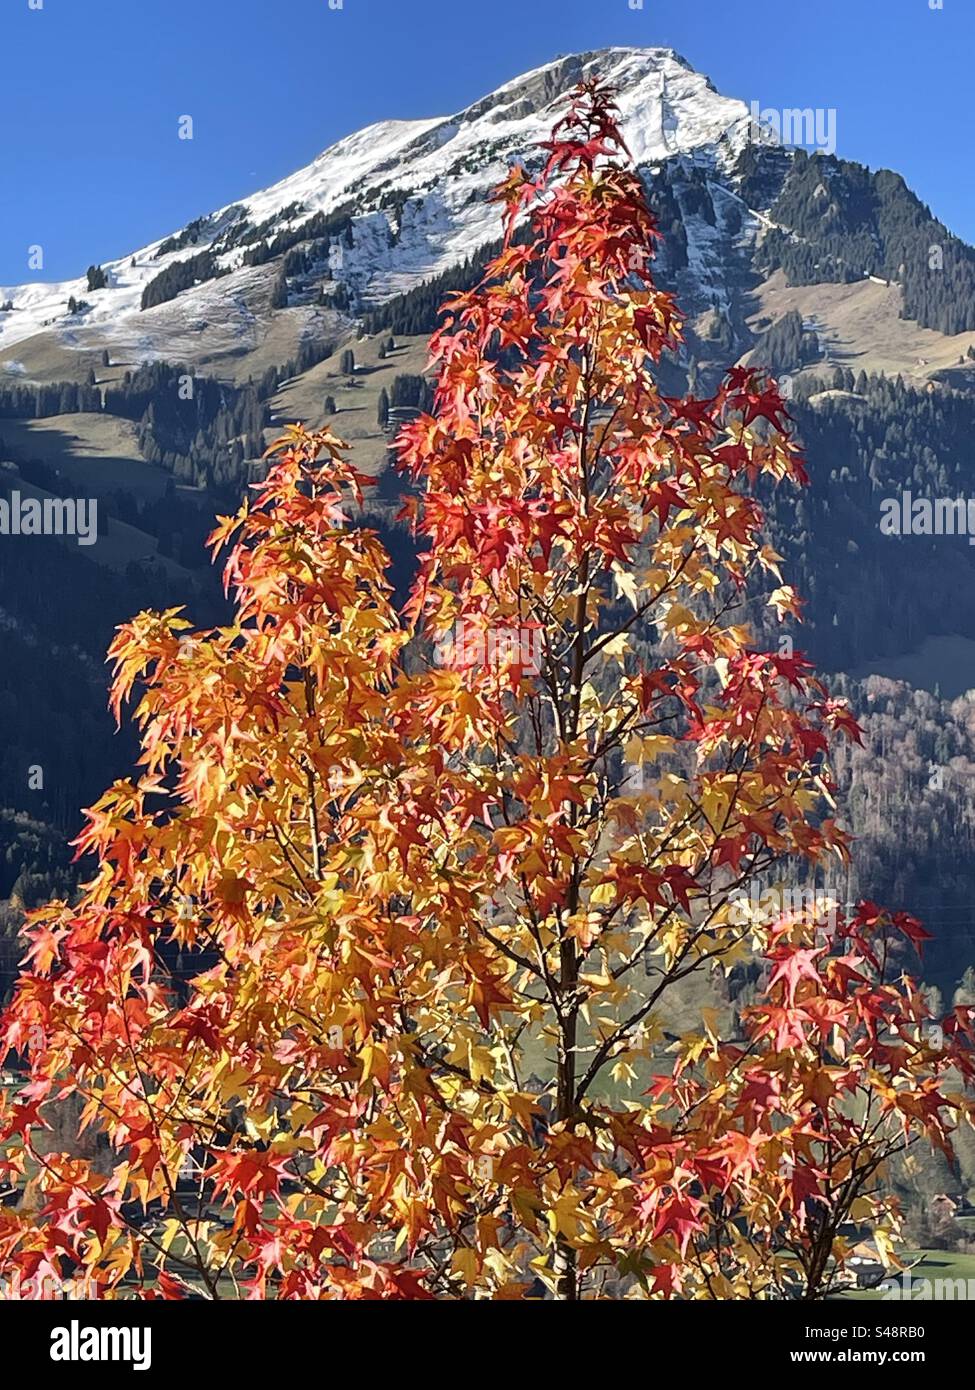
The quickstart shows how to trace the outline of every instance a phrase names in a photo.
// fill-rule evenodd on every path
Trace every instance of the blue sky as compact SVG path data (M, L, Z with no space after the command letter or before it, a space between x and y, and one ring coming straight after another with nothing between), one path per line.
M643 10L630 9L631 0L344 0L340 11L324 0L42 0L3 0L0 16L2 159L0 166L0 285L38 278L26 266L28 246L45 247L45 279L67 278L182 226L191 218L260 188L301 166L340 136L376 119L450 114L515 75L563 53L616 44L672 45L727 94L770 107L836 107L839 155L897 169L954 231L975 242L971 157L975 123L970 96L975 53L974 0L944 0L940 11L925 0L643 0ZM194 116L195 140L177 140L178 117Z

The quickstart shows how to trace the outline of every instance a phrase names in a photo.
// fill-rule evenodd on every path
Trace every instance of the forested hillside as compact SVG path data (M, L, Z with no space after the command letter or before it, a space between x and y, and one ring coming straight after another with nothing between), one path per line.
M742 155L738 170L742 195L751 207L766 208L774 225L761 243L756 262L764 272L784 268L791 284L818 284L831 281L852 281L871 275L898 282L903 288L903 316L951 336L975 327L975 251L953 235L911 191L901 176L888 170L873 172L859 164L822 154L810 155L799 149L785 165L774 151L769 159L761 148L750 147Z
M975 611L970 600L975 576L975 551L964 536L890 536L880 533L881 501L906 491L932 498L964 498L970 489L975 397L946 389L920 390L895 381L846 372L822 380L799 379L791 409L810 462L810 485L796 497L777 491L766 499L773 532L794 583L807 600L803 641L819 666L830 671L855 669L871 658L913 651L929 635L958 634L975 638Z

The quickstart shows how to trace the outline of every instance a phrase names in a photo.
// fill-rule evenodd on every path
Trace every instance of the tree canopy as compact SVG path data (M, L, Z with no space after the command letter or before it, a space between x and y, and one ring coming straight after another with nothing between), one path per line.
M87 1296L346 1298L822 1297L842 1280L847 1223L869 1222L889 1242L897 1217L879 1182L887 1159L918 1140L944 1146L967 1103L971 1009L932 1024L926 998L902 977L902 951L925 937L913 918L863 904L848 915L821 902L768 919L740 897L758 878L828 870L850 852L831 805L830 740L859 730L789 645L761 651L740 618L746 587L782 618L800 608L763 536L757 482L801 483L805 475L776 386L752 369L733 368L712 398L664 399L654 365L679 339L678 309L651 281L655 226L638 176L624 165L610 92L588 83L554 131L537 178L515 168L499 191L507 234L479 285L453 297L431 346L438 373L432 410L411 421L397 442L422 559L407 605L397 611L379 538L348 518L367 485L332 432L287 431L254 495L213 532L236 611L228 626L196 632L179 610L139 615L113 641L115 713L132 697L142 750L138 770L95 803L78 847L95 865L80 899L32 913L27 960L4 1024L4 1043L30 1070L0 1111L0 1166L23 1196L0 1214L0 1273L73 1282ZM729 1036L710 1013L669 1037L667 1007L686 985L760 960L765 988ZM70 1105L88 1147L43 1132Z

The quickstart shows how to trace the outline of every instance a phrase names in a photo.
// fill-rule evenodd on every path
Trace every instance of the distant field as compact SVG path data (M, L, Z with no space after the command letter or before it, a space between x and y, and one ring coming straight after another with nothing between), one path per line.
M975 1301L975 1255L959 1254L941 1251L912 1251L903 1257L906 1264L911 1265L910 1272L912 1283L924 1280L933 1285L938 1281L963 1281L964 1286L955 1283L950 1292L951 1298ZM840 1297L848 1300L867 1301L882 1301L886 1295L877 1289L853 1291ZM934 1290L920 1289L912 1295L920 1300L934 1296ZM903 1274L892 1273L890 1278L896 1281L902 1295L904 1291L902 1283ZM947 1285L943 1285L940 1296L947 1300L949 1292Z
M106 413L73 413L33 420L0 420L0 436L17 456L40 459L64 473L72 482L98 493L111 492L120 488L150 501L164 493L170 476L164 469L147 463L140 454L134 423Z

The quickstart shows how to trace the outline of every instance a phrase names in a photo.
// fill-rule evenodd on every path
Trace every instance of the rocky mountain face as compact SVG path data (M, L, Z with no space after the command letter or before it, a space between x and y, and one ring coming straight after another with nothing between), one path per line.
M212 511L239 493L277 424L298 418L314 426L335 412L360 466L382 473L392 425L423 400L424 347L444 291L470 284L500 230L490 192L515 161L534 165L566 94L584 77L600 75L617 89L624 138L646 184L663 233L657 278L677 294L686 317L686 350L661 366L668 389L706 389L730 362L750 358L784 377L809 454L812 483L806 495L768 498L772 534L808 604L806 629L795 638L867 714L867 746L844 765L845 790L862 843L860 889L907 906L948 929L930 970L946 989L975 958L975 933L967 906L975 857L975 705L965 693L975 682L975 550L955 535L882 536L880 503L909 489L917 496L960 497L969 484L975 408L975 251L953 236L893 172L868 170L820 150L785 147L745 101L725 97L671 49L616 49L566 56L513 80L454 116L378 123L343 139L296 173L72 281L0 287L0 488L98 495L103 519L99 544L84 553L55 541L0 546L0 621L7 651L0 686L6 734L0 761L0 899L42 897L66 872L49 830L75 828L76 809L128 766L129 750L111 740L100 663L112 626L141 606L185 601L204 622L219 605L199 560ZM27 788L26 767L49 768L43 789ZM391 546L405 568L409 547L392 531ZM42 693L24 702L27 683Z
M616 88L628 150L647 180L667 239L661 267L693 321L695 357L708 357L707 344L745 349L770 325L767 301L777 273L795 287L825 282L866 286L900 281L901 307L918 328L953 334L975 331L975 253L950 236L895 175L783 148L745 102L724 97L680 56L667 49L612 49L562 58L512 81L453 117L376 123L336 143L305 168L235 204L202 215L187 226L71 282L0 286L0 370L8 376L50 380L105 352L132 362L180 360L237 377L284 311L293 345L335 335L354 317L462 263L498 235L498 213L487 195L513 162L535 162L564 96L582 78L599 74ZM902 369L918 368L920 355L906 342ZM940 247L940 277L928 269L933 247ZM831 339L828 317L818 335L827 356ZM781 295L770 306L780 316L787 311ZM934 349L922 366L941 367Z
M618 89L626 140L642 168L681 156L700 169L729 171L748 138L749 112L742 102L726 99L670 50L624 50L569 56L509 83L457 115L444 119L379 122L335 144L304 169L237 203L206 214L168 237L100 267L104 283L91 290L91 279L0 288L0 301L13 306L0 316L0 360L10 365L13 349L42 335L79 354L108 347L137 355L140 360L234 356L261 331L261 294L283 271L288 284L274 307L305 307L305 330L315 332L314 305L359 311L443 272L498 235L498 211L486 198L513 161L538 159L538 143L548 137L561 99L581 78L599 73ZM83 309L68 312L71 300Z

